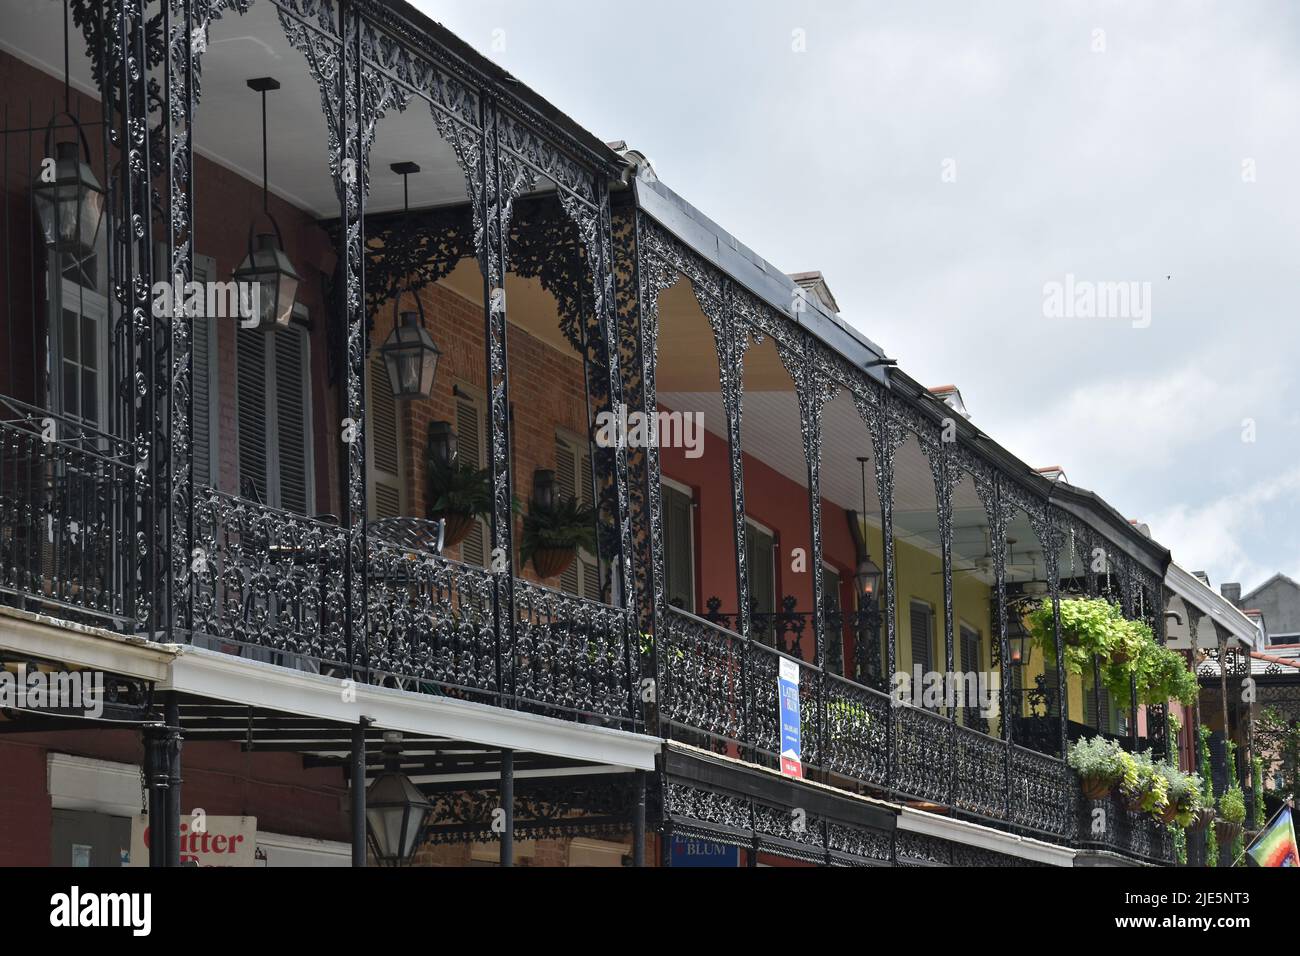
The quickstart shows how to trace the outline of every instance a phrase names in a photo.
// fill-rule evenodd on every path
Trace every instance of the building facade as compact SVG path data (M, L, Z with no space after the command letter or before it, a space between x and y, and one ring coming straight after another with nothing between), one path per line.
M783 275L671 190L635 149L603 143L412 7L382 0L70 0L66 28L58 4L1 0L13 28L0 43L5 148L4 293L8 361L0 372L0 650L9 673L102 675L96 714L43 704L4 712L3 863L212 862L186 835L200 813L241 862L364 863L368 858L432 864L891 865L1170 863L1172 834L1107 797L1103 830L1063 758L1070 740L1100 732L1167 757L1178 753L1165 706L1118 701L1031 650L1020 621L1030 607L1071 595L1107 596L1165 640L1169 553L1092 493L1018 461L973 424L956 388L925 389L846 322L820 274ZM560 547L545 521L558 501L590 526ZM920 692L929 674L949 675L935 699Z

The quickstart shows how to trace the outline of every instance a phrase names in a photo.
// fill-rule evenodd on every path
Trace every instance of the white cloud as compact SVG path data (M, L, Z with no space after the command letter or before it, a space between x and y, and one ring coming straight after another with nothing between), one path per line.
M1300 496L1300 466L1288 472L1265 479L1241 491L1199 504L1177 503L1149 518L1153 536L1172 551L1179 564L1191 570L1207 570L1216 588L1223 581L1240 581L1247 589L1262 582L1279 569L1295 577L1300 568L1299 560L1290 569L1267 566L1257 559L1258 550L1249 544L1250 537L1270 530L1270 509L1280 503L1290 503Z
M1031 465L1060 464L1072 481L1103 494L1120 479L1152 474L1193 457L1195 450L1213 438L1230 433L1239 441L1243 419L1257 416L1270 405L1274 387L1265 374L1229 379L1217 375L1213 356L1205 359L1176 368L1160 377L1123 375L1083 381L1054 401L1026 403L1024 416L1003 422L994 435Z

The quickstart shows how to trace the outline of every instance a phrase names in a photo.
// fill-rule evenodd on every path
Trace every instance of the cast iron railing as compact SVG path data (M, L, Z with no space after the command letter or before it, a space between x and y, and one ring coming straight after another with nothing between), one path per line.
M514 628L498 627L495 594L499 577L486 569L453 561L407 540L394 540L381 525L367 538L367 626L364 639L349 646L345 628L347 531L332 521L291 514L208 489L197 503L194 566L194 640L205 645L286 666L361 679L399 688L621 726L633 724L636 714L629 612L516 579Z
M32 610L44 610L82 622L114 627L124 626L136 616L130 570L135 473L128 443L69 419L7 398L0 398L0 591L7 603Z
M1115 852L1160 864L1172 864L1174 860L1173 838L1167 826L1147 813L1129 811L1121 800L1113 793L1100 800L1092 800L1079 796L1078 845L1089 849Z
M956 813L1060 841L1074 838L1076 779L1061 760L1003 741L940 714L905 704L862 684L818 668L759 641L744 638L711 621L669 607L664 618L664 639L650 642L659 675L658 712L665 735L770 767L777 767L780 748L777 669L780 658L794 661L800 670L801 759L807 773L833 784L951 808Z

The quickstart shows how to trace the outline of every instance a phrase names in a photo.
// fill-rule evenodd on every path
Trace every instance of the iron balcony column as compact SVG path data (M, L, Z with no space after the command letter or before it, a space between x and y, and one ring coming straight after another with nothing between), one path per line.
M350 787L352 824L351 845L352 867L365 867L367 863L366 787L367 779L366 729L371 723L370 719L363 717L352 729L352 735L350 757Z
M171 784L173 759L172 754L173 746L177 746L174 730L163 723L149 723L142 728L144 747L144 771L148 797L149 867L162 867L178 865L179 855L179 831L171 833L168 826L169 804L168 790Z
M635 770L634 779L633 835L632 866L645 867L646 805L646 789L647 775L645 770Z
M167 799L166 804L167 866L180 866L180 861L181 775L180 770L182 737L178 702L174 692L169 694L165 707L165 720L167 727Z
M481 108L481 124L487 138L480 156L481 195L475 198L483 210L483 245L480 251L483 266L485 357L488 410L489 467L493 490L492 500L490 564L494 579L495 666L498 693L503 704L513 706L514 685L512 664L515 645L515 558L513 542L511 444L509 402L506 293L508 206L514 198L507 194L501 175L501 122L498 102L485 96Z
M514 826L514 775L513 750L503 749L501 753L500 782L500 808L503 814L500 847L500 866L505 867L514 867L514 848L513 844Z

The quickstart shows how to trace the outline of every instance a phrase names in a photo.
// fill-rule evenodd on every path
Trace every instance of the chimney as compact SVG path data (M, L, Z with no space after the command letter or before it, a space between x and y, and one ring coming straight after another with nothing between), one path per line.
M1235 606L1240 606L1241 598L1241 585L1238 583L1221 583L1220 590L1221 595Z
M1210 580L1206 571L1200 570L1192 572L1193 576L1200 580L1206 587L1210 587Z

